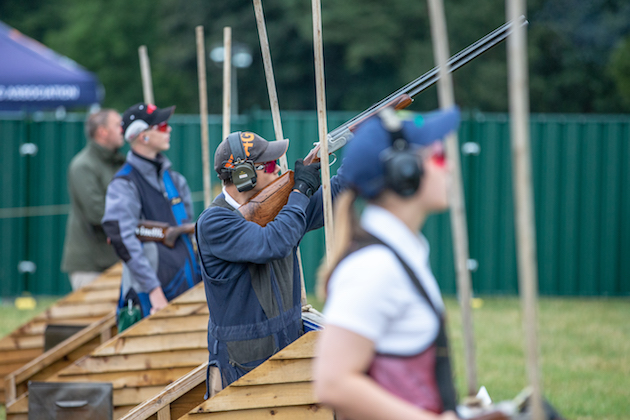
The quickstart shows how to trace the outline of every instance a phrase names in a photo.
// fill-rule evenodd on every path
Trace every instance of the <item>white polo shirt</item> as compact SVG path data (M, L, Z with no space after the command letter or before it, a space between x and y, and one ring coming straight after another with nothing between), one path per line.
M400 262L390 250L382 245L371 245L352 254L341 262L332 275L329 285L329 294L324 310L327 325L333 325L352 331L374 342L377 352L405 356L417 354L426 349L437 337L440 322L434 312L413 284ZM444 307L439 288L429 266L429 244L423 235L414 233L399 219L381 207L370 205L363 212L361 223L364 229L395 249L417 276L438 311L443 312Z

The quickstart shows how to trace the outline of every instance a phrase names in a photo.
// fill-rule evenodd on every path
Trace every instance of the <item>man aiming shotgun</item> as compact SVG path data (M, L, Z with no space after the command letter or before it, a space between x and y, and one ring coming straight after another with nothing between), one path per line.
M370 107L345 123L331 131L328 135L328 152L333 153L347 144L354 137L353 133L361 123L385 108L392 107L397 110L405 109L413 102L413 98L437 82L439 78L438 68L437 66ZM246 220L253 221L264 226L276 216L282 207L286 204L293 185L292 172L288 171L267 186L251 196L248 201L239 210ZM506 39L512 32L515 25L526 25L528 21L522 16L515 22L508 22L496 29L450 58L448 62L448 70L452 72L458 69ZM304 159L305 164L319 161L319 143Z
M223 191L199 217L196 227L196 235L209 312L209 377L207 383L208 397L233 382L299 337L303 331L301 315L301 280L296 253L297 248L306 232L323 226L322 192L320 188L319 164L306 165L300 160L295 162L294 182L288 194L288 198L275 217L264 226L245 219L239 210L254 195L279 178L279 167L275 162L287 152L288 140L268 141L251 132L236 132L230 134L218 147L215 154L215 170L223 182ZM333 197L345 187L341 167L337 176L331 180Z

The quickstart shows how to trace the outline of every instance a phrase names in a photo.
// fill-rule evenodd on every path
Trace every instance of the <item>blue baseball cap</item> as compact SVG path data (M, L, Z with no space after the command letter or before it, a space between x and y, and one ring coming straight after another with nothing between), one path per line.
M363 198L374 198L385 188L384 165L382 158L384 151L392 145L391 132L384 126L380 117L375 116L362 123L355 132L352 140L345 148L343 167L343 175L350 184ZM425 147L437 141L442 141L445 136L458 128L460 120L460 110L456 106L446 110L440 110L422 114L412 114L406 118L403 113L398 113L402 120L402 135L412 146Z

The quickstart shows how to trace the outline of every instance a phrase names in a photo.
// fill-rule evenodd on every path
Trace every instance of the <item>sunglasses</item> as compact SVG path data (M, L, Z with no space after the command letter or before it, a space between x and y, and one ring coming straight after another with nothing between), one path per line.
M255 170L264 170L264 172L269 174L274 173L274 172L276 168L276 161L271 161L256 165L255 166Z
M163 122L153 126L151 127L154 128L161 132L167 132L169 127L168 123L167 122Z
M444 146L442 142L436 142L429 146L425 149L423 154L425 158L430 160L437 166L442 168L446 166L447 162L447 158L446 158Z

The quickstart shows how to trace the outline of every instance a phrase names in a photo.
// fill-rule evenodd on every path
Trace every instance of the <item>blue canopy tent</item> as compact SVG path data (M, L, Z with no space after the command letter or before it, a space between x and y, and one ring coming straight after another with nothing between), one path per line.
M0 111L30 111L56 108L60 106L68 108L89 106L96 103L100 103L103 97L104 89L94 74L86 70L70 59L58 54L42 44L24 35L18 31L0 22Z

